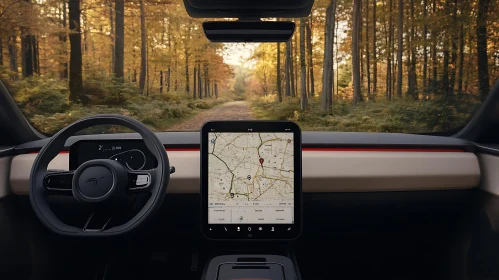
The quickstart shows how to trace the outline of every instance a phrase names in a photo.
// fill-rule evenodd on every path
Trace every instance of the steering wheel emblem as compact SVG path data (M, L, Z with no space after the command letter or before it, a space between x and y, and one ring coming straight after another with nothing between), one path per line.
M100 183L98 182L101 181L106 178L104 177L100 177L99 179L95 178L91 178L86 181L85 183L90 186L96 186Z

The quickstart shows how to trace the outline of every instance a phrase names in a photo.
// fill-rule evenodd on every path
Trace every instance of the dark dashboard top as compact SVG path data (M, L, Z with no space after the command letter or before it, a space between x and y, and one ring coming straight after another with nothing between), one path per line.
M470 152L475 152L475 146L473 142L452 137L434 136L409 134L389 133L340 132L308 132L306 131L302 133L302 145L304 148L337 147L389 147L412 148L416 147L423 148L458 148ZM166 148L200 148L200 132L159 132L157 135ZM76 142L82 140L111 140L134 139L141 139L138 133L117 133L115 134L81 135L70 137L67 141L65 147L67 149ZM48 142L50 138L46 138L11 147L4 147L0 152L0 156L20 154L32 152L36 152Z

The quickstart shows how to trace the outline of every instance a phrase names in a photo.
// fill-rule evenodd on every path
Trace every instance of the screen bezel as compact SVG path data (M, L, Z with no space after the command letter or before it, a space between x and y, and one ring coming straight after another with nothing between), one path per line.
M229 240L288 240L297 238L301 234L302 226L302 166L301 131L299 127L296 123L288 121L214 121L205 123L201 130L201 145L200 149L201 165L200 163L201 183L200 189L201 197L201 231L208 239ZM294 169L295 173L294 180L294 224L208 224L208 133L211 132L270 132L293 133L294 151ZM237 232L237 227L241 227L241 231ZM270 231L271 227L274 227L274 231ZM258 231L261 226L264 230ZM251 226L251 232L248 230Z

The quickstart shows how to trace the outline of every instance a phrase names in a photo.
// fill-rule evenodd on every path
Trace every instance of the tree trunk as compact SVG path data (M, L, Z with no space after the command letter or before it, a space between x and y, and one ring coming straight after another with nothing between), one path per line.
M312 47L313 49L312 42L312 30L310 25L311 23L307 23L306 27L307 29L307 35L308 55L308 60L309 74L310 86L309 91L309 95L313 97L315 94L315 90L314 71L313 56L313 52ZM311 18L310 22L313 20Z
M415 35L415 15L414 0L410 0L410 16L411 20L410 39L410 49L411 53L410 60L411 64L410 65L410 87L411 85L410 94L414 97L412 98L416 99L418 98L417 91L417 85L416 64L417 66Z
M338 17L334 17L334 20L333 25L335 29L334 28L333 39L333 43L335 46L335 55L336 67L338 70L339 66L339 60L338 56L339 50L339 41L338 37L339 31L339 21ZM339 94L339 87L336 83L336 87L335 88L334 79L334 72L333 70L332 77L333 75L332 82L332 92L330 100L331 100L331 105L333 99L334 89L336 89L336 95L338 98ZM340 80L339 79L339 71L336 71L336 81ZM333 67L334 65L334 60L333 62ZM335 7L335 11L336 13L336 9Z
M365 40L366 60L366 65L367 85L367 95L370 99L371 97L371 87L370 66L370 59L369 38L369 0L364 0L365 2L365 12L366 16L365 25Z
M392 22L391 43L392 41L391 47L390 45L391 50L390 54L392 55L391 58L392 65L391 66L392 71L391 82L391 87L390 92L391 94L390 99L391 97L392 99L395 94L396 84L397 80L396 61L396 55L397 55L395 51L396 49L395 30L395 26L396 26L394 22L395 20L395 16L394 18L393 13L397 8L397 4L398 4L396 0L392 0L392 5L390 9L392 16Z
M216 81L215 80L214 88L216 100L218 97L218 85Z
M174 90L175 92L178 91L179 80L178 77L179 73L178 68L178 63L176 51L176 46L174 46L175 51L174 54L175 58L173 70L174 74Z
M474 40L470 38L468 41L468 45L467 47L470 52L470 53L467 60L466 75L465 81L464 84L464 92L468 92L470 82L471 78L474 73L473 69L474 65L473 64L475 60L473 50L476 50L476 46L474 44ZM467 35L470 37L471 33L470 35Z
M174 76L174 91L177 92L178 90L178 77L179 73L178 64L178 59L179 57L177 52L178 50L178 46L177 41L174 40L173 43L173 58L174 60L173 67L172 71ZM179 32L179 25L177 22L175 25L175 31L178 32Z
M361 23L360 19L361 15L360 13L361 9L361 0L354 0L353 4L352 31L352 64L353 84L353 88L354 94L353 99L354 105L362 101L361 85L360 72L360 66L359 43L361 28Z
M446 35L444 38L444 45L443 56L444 54L443 60L442 81L442 90L445 94L449 93L449 39Z
M411 41L409 31L408 33L407 29L405 33L407 34L406 39L407 37L406 44L406 48L407 50L405 64L406 62L407 76L407 88L406 95L409 94L411 94L412 96L413 90L411 75Z
M62 13L61 26L62 24L63 31L59 33L59 39L62 45L62 48L61 55L63 58L61 62L60 63L61 68L60 77L62 79L67 79L68 77L68 72L67 51L67 13L66 8L67 10L66 2L63 2L62 5L61 9Z
M115 0L115 20L114 53L115 56L114 61L114 70L113 70L115 77L122 81L123 81L124 71L124 0Z
M431 32L432 40L432 48L431 52L432 60L432 89L434 90L436 89L437 79L438 79L437 74L437 62L438 64L437 57L437 25L433 24ZM436 4L437 4L436 0L433 0L432 7L432 14L434 18L436 15Z
M160 74L159 83L160 84L159 89L160 95L163 91L163 72L161 69L159 73Z
M39 41L36 36L33 36L33 69L34 73L40 74L40 67L39 50Z
M446 22L444 26L445 30L443 34L442 33L443 43L443 63L442 78L441 76L442 82L442 91L445 95L449 93L449 62L450 50L449 50L452 38L451 28L451 24ZM452 0L445 0L445 10L450 10L450 1Z
M210 97L210 92L209 81L206 77L205 80L205 97L211 98Z
M70 46L70 55L69 86L70 94L69 99L74 102L80 100L85 103L86 103L82 97L83 84L82 75L82 58L81 35L80 19L81 15L80 4L80 0L69 0L68 4L69 12L69 28L70 32L69 36Z
M280 50L280 43L277 43L277 63L276 67L277 71L277 85L278 101L281 102L282 102L282 98L281 83L281 69L280 55L281 57Z
M293 74L291 67L291 40L288 40L286 43L285 62L285 96L287 97L291 96L291 77Z
M424 20L423 29L423 85L422 83L423 90L426 90L427 86L427 63L428 65L427 38L428 31L427 18L428 12L427 8L428 4L428 0L423 0L423 22Z
M306 109L308 101L307 99L306 84L306 74L305 41L305 21L302 17L300 20L300 68L301 70L300 77L301 103L300 101L301 109L302 111Z
M3 66L3 42L1 36L0 39L0 66Z
M167 78L167 92L170 92L171 86L171 58L168 59ZM171 47L172 47L171 43L172 39L171 34L171 23L172 22L168 21L168 53L171 54Z
M198 95L199 99L202 99L203 98L202 89L201 71L201 65L198 61L198 67L197 71L198 77L198 92L199 90Z
M116 36L115 31L115 25L113 11L113 6L112 2L110 2L108 3L109 7L109 11L110 27L110 39L111 59L111 68L110 72L113 73L114 73L115 61L115 41L114 41Z
M388 29L387 48L388 51L386 52L387 56L387 64L386 69L387 67L386 82L386 88L385 95L387 100L391 100L392 95L392 83L393 85L392 76L392 55L393 47L392 49L393 43L393 0L389 0L388 26L389 27L384 29Z
M209 67L208 62L205 62L205 67L204 65L205 71L205 97L210 97L209 84L210 83L209 78Z
M35 35L32 34L30 28L26 26L20 26L21 34L21 40L22 62L22 73L24 77L32 76L36 71L37 66L36 55L37 51L36 48L37 44ZM30 0L24 0L24 2L32 8Z
M298 36L294 36L294 43L295 44L291 43L292 56L291 65L291 84L292 88L291 92L293 97L295 97L297 92L298 92L298 65L295 67L296 58L298 57L297 51L293 50L299 48L293 48L293 45L296 46L299 44L297 40Z
M363 40L364 42L363 33L364 26L363 21L363 13L362 8L363 10L363 6L362 4L363 0L360 0L359 9L359 32L358 30L359 37L358 41L359 49L359 54L360 74L360 80L361 88L365 87L364 86L364 75L365 77L364 70L364 63L363 59L364 55L364 51L363 44L364 46Z
M196 99L197 95L197 68L196 64L193 68L193 98Z
M17 39L15 35L13 35L9 37L8 43L9 61L10 69L14 74L13 73L11 77L13 81L18 79L17 72L18 74L17 55Z
M41 74L40 61L40 40L36 39L36 36L35 39L35 73L39 74L39 75Z
M330 0L329 4L326 10L326 21L324 34L324 49L323 70L322 85L321 106L322 111L331 111L332 109L333 80L334 79L333 66L333 48L334 42L335 20L336 4L336 0Z
M373 6L372 15L373 19L372 20L372 30L373 36L372 40L373 66L373 84L372 93L374 99L376 97L377 89L377 51L376 47L377 39L376 34L377 12L376 8L377 8L376 0L373 0Z
M450 61L451 67L450 78L449 83L448 94L453 94L454 92L455 83L456 79L457 63L457 47L458 49L457 43L458 37L457 28L459 25L457 15L457 0L454 0L453 7L453 23L451 29L450 27L451 33L451 63Z
M208 79L208 71L206 61L203 67L204 68L203 72L204 70L204 97L207 98L208 96L208 91L207 87Z
M458 86L457 85L458 93L458 94L462 94L463 84L463 77L464 57L464 50L465 40L464 31L464 27L463 23L460 23L459 42L459 67L457 80Z
M481 100L484 101L489 93L490 89L489 79L487 46L488 42L487 33L487 22L490 3L490 0L478 0L477 24L476 26L477 48L477 66L478 70L479 90Z
M185 53L185 89L186 93L190 93L190 86L189 69L189 57L188 53Z
M145 9L144 5L143 0L140 0L140 12L141 34L141 68L139 80L139 87L141 90L141 94L144 94L144 89L147 89L146 85L147 69L147 34L145 18Z
M34 35L30 34L30 30L26 27L21 27L21 40L22 62L22 74L24 78L30 76L34 75L34 64L35 66L34 55L35 51L34 46Z
M403 55L403 16L404 18L403 0L399 0L398 10L397 31L398 48L397 53L397 85L396 92L397 96L402 96L402 90L403 63L402 59Z
M296 91L295 76L297 77L297 75L292 75L295 68L294 65L295 56L294 58L294 49L292 40L289 40L290 48L290 59L289 70L290 80L291 78L290 84L291 96L295 97L296 95ZM297 46L296 43L295 46Z
M191 39L191 31L192 19L190 19L187 28L187 34L186 36L184 50L185 50L184 54L185 58L185 89L186 93L190 93L190 86L189 67L189 59L190 55L188 43Z

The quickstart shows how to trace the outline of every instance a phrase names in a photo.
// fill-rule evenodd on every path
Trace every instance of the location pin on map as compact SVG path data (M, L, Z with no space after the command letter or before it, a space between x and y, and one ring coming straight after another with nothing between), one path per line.
M262 166L263 166L264 159L262 158L260 158L259 161Z

